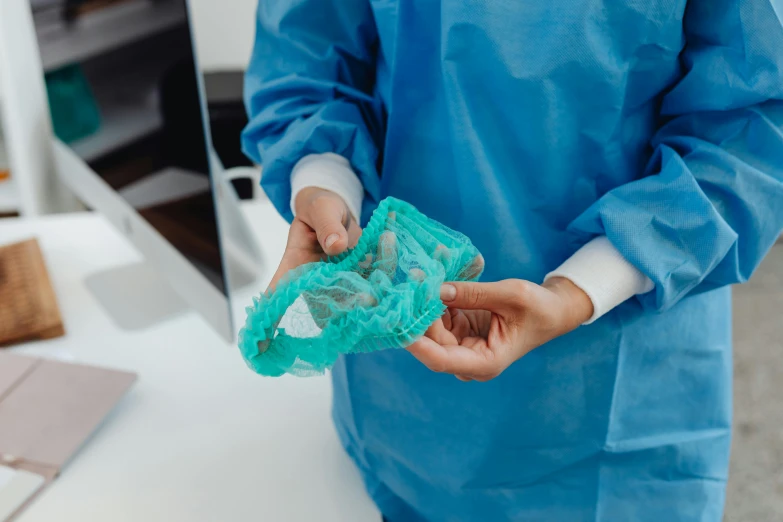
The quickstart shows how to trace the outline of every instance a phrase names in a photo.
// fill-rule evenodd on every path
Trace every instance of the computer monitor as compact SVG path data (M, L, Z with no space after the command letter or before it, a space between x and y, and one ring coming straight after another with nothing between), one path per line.
M237 196L212 147L203 84L196 56L187 0L133 0L92 2L65 0L2 0L18 6L16 10L8 6L0 23L0 34L14 23L15 47L34 45L38 54L33 63L4 64L17 86L32 83L47 96L18 95L6 104L17 119L42 112L38 104L48 106L51 117L35 131L40 139L48 139L53 163L59 178L88 207L100 212L135 245L144 257L142 262L89 277L87 284L119 325L130 329L146 327L187 307L195 309L221 336L232 341L235 331L229 296L232 286L254 281L261 264L261 255L240 212ZM17 24L27 25L27 35ZM18 3L26 2L26 12ZM17 139L16 148L24 147ZM10 155L15 153L12 141Z

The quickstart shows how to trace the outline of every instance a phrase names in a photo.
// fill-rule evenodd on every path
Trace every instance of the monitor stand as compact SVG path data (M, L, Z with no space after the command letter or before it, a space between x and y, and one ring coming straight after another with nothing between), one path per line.
M142 330L185 314L190 308L153 266L145 262L132 263L92 274L85 279L86 286L117 326L125 330Z

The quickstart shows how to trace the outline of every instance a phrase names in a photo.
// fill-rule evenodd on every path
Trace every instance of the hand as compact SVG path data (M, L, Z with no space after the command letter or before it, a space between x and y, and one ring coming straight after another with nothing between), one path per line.
M423 338L408 347L408 351L433 371L453 374L463 381L487 381L496 377L513 363L535 348L578 327L593 315L593 306L589 297L567 278L553 278L541 285L515 279L489 283L447 283L441 287L441 299L449 307L441 319L430 327Z
M319 261L325 257L337 255L356 245L361 234L361 229L341 197L330 191L314 187L309 187L302 190L297 194L295 202L296 216L290 227L286 248L280 264L267 290L272 291L281 278L289 271L303 264Z
M271 293L285 274L301 265L321 260L326 256L337 255L356 245L361 234L361 229L342 198L331 191L314 187L307 187L298 193L295 200L296 216L290 227L286 248L281 261L267 289L266 293ZM268 348L278 324L271 325L267 334L267 341L258 341L258 351L263 354Z

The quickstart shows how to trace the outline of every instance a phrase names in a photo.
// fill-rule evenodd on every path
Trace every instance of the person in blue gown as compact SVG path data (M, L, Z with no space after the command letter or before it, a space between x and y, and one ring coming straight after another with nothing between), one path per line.
M341 357L333 371L334 421L342 443L362 473L368 491L388 521L718 521L722 519L731 433L732 358L730 284L747 281L783 228L783 0L517 0L259 0L254 50L246 78L246 105L251 119L243 135L244 152L263 166L262 187L280 213L292 223L288 247L275 279L296 265L349 249L380 200L389 195L408 201L429 216L467 235L485 256L482 282L445 284L440 295L450 310L410 349Z

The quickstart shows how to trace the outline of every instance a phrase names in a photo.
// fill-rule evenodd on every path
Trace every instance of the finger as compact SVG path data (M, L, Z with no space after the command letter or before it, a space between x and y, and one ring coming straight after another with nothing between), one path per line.
M378 306L378 301L374 296L367 292L361 292L357 293L341 291L345 289L338 286L330 288L325 288L320 290L315 294L308 292L302 295L314 322L320 329L324 329L329 323L334 318L355 309L369 309Z
M450 260L451 254L448 248L444 244L439 244L435 249L433 255L433 259L437 261L443 265L446 266Z
M348 229L349 248L354 248L357 244L362 234L362 230L355 220L351 219Z
M282 318L278 318L274 323L264 330L264 339L257 341L256 346L259 354L264 354L269 348L275 336L279 324ZM254 308L249 307L246 309L248 313L259 306L258 298L253 297Z
M272 278L265 292L268 294L274 291L281 279L292 270L300 266L299 260L292 260L291 257L284 254L283 258Z
M459 375L454 376L461 381L466 382L470 382L474 380L472 378Z
M381 234L378 242L377 249L376 268L386 273L390 279L393 279L397 269L397 238L395 233L387 231Z
M424 281L426 277L425 272L419 268L411 268L408 275L411 281L420 282Z
M459 280L470 281L475 279L480 276L484 269L485 264L483 256L479 253L468 265L463 268L457 277Z
M358 307L365 308L370 308L378 306L378 301L375 296L368 293L362 292L358 297L355 302L358 303Z
M458 345L441 345L427 337L423 337L407 348L413 356L434 372L454 374L472 378L490 376L497 374L493 351L478 348L474 349Z
M445 310L441 318L443 325L446 329L451 331L453 327L452 316L452 312L448 309Z
M293 221L289 229L285 251L278 267L272 278L267 291L272 291L276 287L278 282L290 271L304 264L317 261L323 258L323 254L322 249L318 243L317 236L310 226L297 216Z
M259 354L264 354L268 349L271 344L272 336L270 336L265 340L257 342L257 349ZM269 329L273 332L276 330L277 324L275 324L273 329Z
M424 335L441 345L448 344L454 344L458 341L443 325L442 321L435 321L426 331Z
M357 262L360 269L365 270L369 270L372 266L373 258L372 254L366 254L365 258L361 261Z
M312 227L303 221L300 216L296 216L290 225L286 246L286 250L296 250L312 252L314 255L322 250L318 242L317 237Z
M316 232L319 243L326 254L331 255L337 255L345 251L349 246L349 235L345 223L350 227L352 220L350 213L345 203L337 196L321 199L308 210L306 215L301 218Z
M289 268L284 266L281 264L273 276L267 288L266 293L268 294L274 291L281 278L289 271Z
M467 337L474 336L476 335L468 318L464 312L456 309L450 308L448 311L450 318L450 322L451 326L450 330L457 340L462 344L461 340Z
M449 307L470 310L480 310L501 311L515 306L521 301L521 287L517 284L517 280L507 280L490 283L464 282L450 282L441 286L440 296L442 301Z

